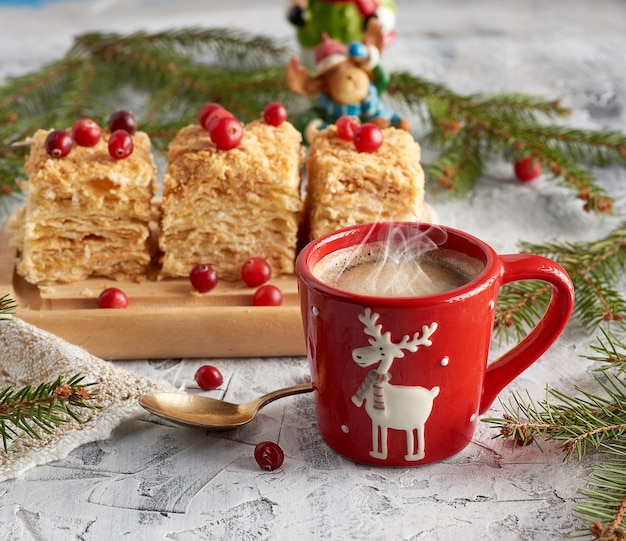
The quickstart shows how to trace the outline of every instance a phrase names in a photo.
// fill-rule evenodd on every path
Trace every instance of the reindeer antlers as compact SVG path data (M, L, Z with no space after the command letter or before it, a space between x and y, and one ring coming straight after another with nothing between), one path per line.
M382 344L389 346L395 346L398 351L405 349L412 352L416 352L420 345L428 347L433 344L430 338L436 330L438 326L437 322L434 322L429 325L423 325L421 337L419 332L415 333L411 340L408 335L404 336L399 343L394 344L391 339L391 332L389 331L382 333L382 324L376 324L381 315L377 313L373 313L369 307L365 309L364 313L358 316L359 320L364 324L365 328L364 333L372 337L369 341L371 345Z
M381 338L382 325L380 324L376 325L376 321L380 318L380 314L376 313L372 313L371 309L369 307L365 309L364 313L358 316L358 318L365 326L364 334L372 336L376 338Z
M412 352L415 352L421 344L422 345L428 347L432 345L432 341L430 340L430 336L434 333L438 326L437 322L433 322L430 326L424 325L422 327L422 335L420 339L419 335L419 331L415 333L412 340L409 343L408 339L409 339L408 335L405 335L402 340L398 345L398 346L402 348L407 349Z

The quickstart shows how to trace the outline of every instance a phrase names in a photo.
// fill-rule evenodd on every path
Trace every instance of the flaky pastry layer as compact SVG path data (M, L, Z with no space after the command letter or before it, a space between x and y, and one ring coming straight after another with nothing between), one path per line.
M108 132L104 133L102 139L93 148L74 145L67 157L53 158L46 152L45 143L48 131L38 130L30 141L31 149L25 165L29 181L22 183L26 196L19 247L21 254L17 269L30 283L71 282L95 275L118 279L133 278L145 274L150 258L147 242L150 234L151 204L156 185L156 168L152 155L149 137L143 131L133 134L134 151L129 157L118 160L112 158L108 151Z
M270 263L275 274L293 273L298 230L302 212L302 200L300 188L303 153L300 133L287 121L275 127L258 120L245 126L243 138L239 146L227 151L216 150L206 130L198 125L191 125L181 129L170 145L168 151L168 166L165 173L159 246L163 253L162 274L166 276L186 276L195 264L202 262L212 264L222 279L239 279L241 266L248 257L255 256L265 257Z
M394 128L383 129L384 143L375 153L357 152L353 142L341 139L337 134L336 127L332 125L315 133L311 142L307 162L307 198L306 205L311 238L316 238L333 230L352 225L384 220L417 220L423 214L424 188L424 175L420 162L420 146L408 132Z

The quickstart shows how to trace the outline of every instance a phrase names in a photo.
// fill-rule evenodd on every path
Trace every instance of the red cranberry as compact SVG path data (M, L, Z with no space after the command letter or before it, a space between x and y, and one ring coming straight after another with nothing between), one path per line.
M58 129L50 132L46 138L45 145L46 150L49 155L55 158L65 157L70 151L72 147L72 139L69 133L65 130Z
M213 390L218 388L223 382L223 377L220 371L215 366L209 365L203 365L195 372L194 378L200 388L204 390Z
M227 117L228 118L234 118L234 114L227 110L222 107L219 107L210 112L206 117L202 126L210 133L220 119Z
M233 117L223 117L214 122L209 133L212 141L219 150L230 150L237 147L241 142L243 135L243 126L240 121Z
M351 115L343 115L338 118L336 122L337 134L339 138L349 141L353 141L355 133L358 128L361 124L359 118Z
M277 444L271 441L264 441L259 443L255 446L254 455L257 464L263 469L267 471L272 471L281 467L284 461L284 453L281 447Z
M283 104L278 102L272 102L265 107L262 115L265 122L273 126L278 126L284 122L287 118L287 111Z
M364 123L356 129L354 136L354 143L357 151L361 152L372 153L377 151L381 147L384 138L383 133L380 127L373 123Z
M189 276L189 278L192 285L199 293L204 293L214 289L218 282L218 275L214 268L208 264L198 264L191 269Z
M86 147L94 147L100 140L102 131L99 125L91 119L87 118L76 120L72 128L72 137L76 144Z
M220 104L212 102L208 102L201 107L197 115L198 123L203 127L206 121L206 120L210 114L216 110L224 108Z
M515 161L514 165L514 169L517 179L523 182L528 182L533 180L539 176L542 172L541 164L531 156L526 156Z
M128 131L120 129L113 132L110 137L108 143L108 147L109 153L113 158L117 160L126 158L132 154L134 147L132 138Z
M252 306L281 306L283 299L283 295L281 290L274 285L268 284L269 285L264 285L257 289L253 296L252 301Z
M127 308L129 305L129 300L126 294L120 289L111 287L106 289L101 292L98 298L98 304L99 308Z
M271 277L272 272L269 263L264 258L258 257L251 257L243 263L241 270L241 277L248 287L254 287L259 286L268 281Z
M125 110L120 110L111 114L108 120L109 131L114 132L118 130L123 130L132 135L136 131L137 125L135 118L132 112Z

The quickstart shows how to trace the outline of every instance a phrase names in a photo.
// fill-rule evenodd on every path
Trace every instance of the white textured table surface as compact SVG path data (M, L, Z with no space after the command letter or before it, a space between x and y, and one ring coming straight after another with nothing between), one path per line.
M377 468L354 464L332 453L319 438L310 394L278 401L264 409L258 421L235 431L213 433L176 427L148 416L121 426L111 439L83 446L63 460L30 470L18 480L0 483L0 539L57 540L333 539L522 540L561 539L578 527L570 512L596 458L593 453L582 462L562 462L562 453L551 444L511 451L482 423L468 449L443 463L408 469ZM621 0L572 1L420 0L400 0L399 39L385 54L386 65L448 84L459 92L512 90L562 98L575 111L570 122L581 127L626 130L626 4ZM195 25L242 28L285 38L295 46L292 28L285 22L283 1L231 1L92 0L56 3L35 9L0 4L0 78L25 73L65 53L74 35L89 30L153 30ZM601 236L623 218L601 218L582 212L580 203L545 178L524 186L512 178L510 164L495 163L470 197L458 201L428 195L443 223L469 231L492 244L499 252L515 252L518 242L552 239L586 240ZM526 390L539 401L545 396L545 385L567 391L590 384L590 363L581 357L592 340L573 321L556 345L500 395L505 401L513 389ZM232 401L244 401L266 391L307 379L305 358L280 359L214 359L225 376L224 397ZM120 361L120 366L185 388L201 360ZM285 465L275 473L262 472L253 460L253 446L264 438L278 441L286 453ZM624 213L626 172L617 168L597 171L604 186L617 198L617 211ZM497 402L488 415L495 416L501 411Z

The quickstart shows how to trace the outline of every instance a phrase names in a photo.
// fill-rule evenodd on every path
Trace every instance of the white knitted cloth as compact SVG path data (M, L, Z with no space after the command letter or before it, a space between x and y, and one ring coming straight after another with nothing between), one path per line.
M114 364L95 357L80 347L68 343L58 337L15 318L0 320L0 391L12 385L17 390L30 383L34 388L42 382L53 381L62 375L66 380L78 373L85 376L83 383L98 382L91 390L97 391L97 396L93 403L103 407L99 409L78 408L77 412L84 423L79 423L73 420L54 429L50 435L37 427L41 439L36 439L18 431L19 436L10 441L8 452L4 451L0 443L0 481L16 477L32 467L61 459L82 444L107 438L120 423L145 413L136 400L140 395L157 390L170 389L169 385L118 368Z

